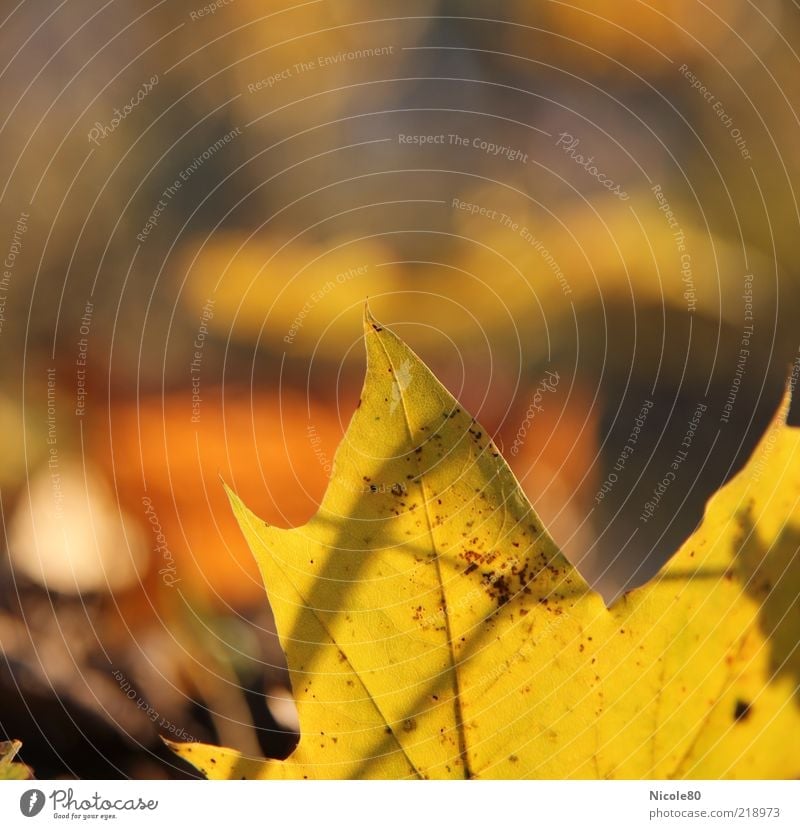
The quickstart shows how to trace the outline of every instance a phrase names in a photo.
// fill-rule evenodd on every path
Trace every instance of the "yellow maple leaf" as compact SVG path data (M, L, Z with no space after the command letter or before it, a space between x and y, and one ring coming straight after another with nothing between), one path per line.
M211 778L640 778L797 777L800 773L800 744L786 735L800 733L797 562L800 527L800 431L785 426L789 395L747 467L710 500L702 524L651 583L626 594L608 608L563 556L538 519L496 446L403 342L368 316L365 324L368 366L362 398L335 459L334 472L319 512L304 526L287 530L267 526L229 492L233 508L261 570L287 659L301 724L300 744L286 761L246 758L234 750L199 744L172 744L175 751Z
M33 779L33 774L30 768L23 763L15 760L17 754L22 746L21 742L17 740L0 741L0 781L5 780L28 780Z

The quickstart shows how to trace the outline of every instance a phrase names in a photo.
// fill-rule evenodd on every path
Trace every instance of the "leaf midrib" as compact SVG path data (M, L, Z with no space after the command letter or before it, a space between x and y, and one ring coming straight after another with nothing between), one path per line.
M444 616L445 630L453 680L455 729L457 734L459 753L463 766L465 779L469 779L473 776L469 763L463 714L461 703L461 695L456 656L452 636L446 596L433 525L429 509L428 493L425 487L424 472L417 477L422 493L422 497L428 530L434 554L434 559L442 609ZM398 390L408 435L412 443L414 439L410 418L407 410L404 390L398 385ZM396 367L382 340L378 336L378 341L392 370L393 376L396 376Z

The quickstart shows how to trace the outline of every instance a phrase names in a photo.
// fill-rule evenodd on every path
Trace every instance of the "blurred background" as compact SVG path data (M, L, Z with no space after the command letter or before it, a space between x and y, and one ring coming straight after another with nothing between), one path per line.
M217 742L280 758L294 746L297 724L282 656L256 568L228 509L221 476L269 523L295 527L314 514L363 380L362 313L367 296L374 316L400 333L496 439L533 504L569 558L608 600L647 580L693 530L710 495L742 466L774 412L798 354L800 125L800 9L788 0L730 0L721 8L695 0L509 1L219 0L211 3L83 0L78 4L9 4L1 11L0 126L0 422L5 445L0 464L0 740L22 740L20 756L38 777L181 777L192 773L165 750L158 736Z

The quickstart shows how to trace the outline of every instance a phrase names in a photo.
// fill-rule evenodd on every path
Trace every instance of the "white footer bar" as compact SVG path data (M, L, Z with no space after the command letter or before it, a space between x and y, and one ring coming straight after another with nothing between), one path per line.
M0 827L81 824L186 828L187 822L197 820L197 828L245 829L251 826L309 829L424 829L447 827L466 829L561 827L636 829L647 827L800 827L800 781L717 781L683 782L598 781L334 782L74 781L14 781L0 784Z

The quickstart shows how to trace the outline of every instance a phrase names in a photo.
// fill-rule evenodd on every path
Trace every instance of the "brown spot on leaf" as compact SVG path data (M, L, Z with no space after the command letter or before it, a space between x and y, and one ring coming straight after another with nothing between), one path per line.
M747 720L751 714L752 708L751 704L743 700L740 699L736 701L734 712L734 721L738 723Z

